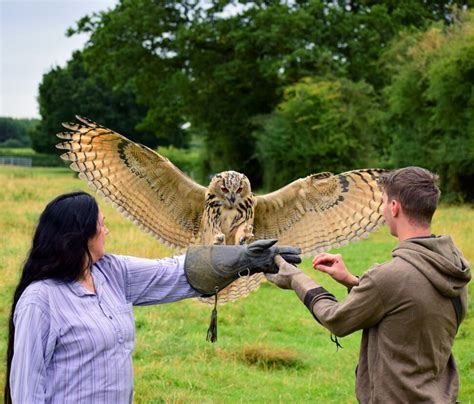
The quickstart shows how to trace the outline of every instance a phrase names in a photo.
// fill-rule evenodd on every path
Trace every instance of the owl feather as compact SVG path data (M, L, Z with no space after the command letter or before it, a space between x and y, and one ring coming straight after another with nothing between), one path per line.
M167 159L156 152L86 118L75 116L81 123L62 123L68 131L56 135L64 141L55 147L68 151L60 157L71 162L70 167L102 197L120 211L123 215L159 241L180 251L191 244L232 244L264 238L277 238L281 245L293 245L301 248L304 257L366 237L382 223L382 194L378 180L384 170L374 169L355 170L336 175L328 172L310 175L295 181L267 195L255 196L251 193L250 184L245 175L232 171L223 172L213 178L208 188L201 186L188 177ZM220 303L235 300L246 295L257 288L264 278L262 274L241 278L218 293ZM212 304L213 299L203 300Z

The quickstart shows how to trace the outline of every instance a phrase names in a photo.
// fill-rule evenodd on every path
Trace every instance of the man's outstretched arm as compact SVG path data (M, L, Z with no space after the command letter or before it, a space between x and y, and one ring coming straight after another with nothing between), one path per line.
M378 322L385 313L383 303L371 276L368 272L362 277L360 282L343 301L338 302L334 296L302 271L276 256L275 260L280 270L277 274L266 274L267 279L282 289L293 289L299 298L303 302L313 315L315 319L337 336L345 336L357 330L370 327Z

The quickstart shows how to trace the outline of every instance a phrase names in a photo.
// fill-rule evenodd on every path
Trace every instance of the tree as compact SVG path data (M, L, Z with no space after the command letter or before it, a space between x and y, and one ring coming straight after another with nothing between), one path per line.
M387 1L360 0L323 0L327 16L326 29L321 41L328 46L334 59L345 69L346 77L354 81L363 80L372 85L379 92L387 82L386 76L379 62L380 57L386 48L399 32L409 29L425 30L433 21L440 21L449 25L453 18L453 8L457 7L461 8L474 5L473 0L449 1L415 0Z
M374 141L377 137L378 114L376 98L370 85L363 82L355 83L345 79L326 78L322 79L312 79L308 78L286 89L284 102L280 103L276 111L270 115L261 119L262 129L256 132L258 156L265 172L265 188L274 189L301 177L317 172L330 171L337 173L357 168L375 166L378 145Z
M34 119L18 119L6 117L0 117L0 145L4 147L29 147L30 145L29 133L30 133L38 122L38 120Z
M217 6L204 12L199 2L163 2L159 4L146 1L130 2L124 1L112 12L84 19L79 24L78 31L92 31L90 43L85 52L88 62L111 83L118 86L129 84L149 108L146 124L172 133L173 129L187 122L204 135L207 154L206 162L211 172L232 169L243 171L258 185L261 171L254 154L255 142L251 134L254 129L251 119L255 115L269 113L276 105L281 95L281 85L317 68L324 58L314 44L318 36L318 24L310 24L314 19L305 9L291 14L289 6L276 3L270 7L252 7L240 14L225 18L217 16L223 10ZM315 11L322 15L322 9L315 6Z
M32 146L38 152L51 154L56 150L54 146L58 141L55 134L61 131L61 122L73 120L76 114L90 118L105 126L125 135L133 140L149 144L152 148L160 143L150 132L137 130L137 124L141 122L145 115L145 109L136 104L133 94L125 89L114 91L101 80L89 73L85 68L81 52L75 52L65 68L57 67L45 74L39 88L39 103L42 120L32 135Z
M387 65L392 66L393 79L385 91L389 107L387 115L388 128L393 137L392 156L394 162L397 166L416 165L424 166L439 173L443 190L451 199L474 200L472 186L474 176L474 13L462 13L455 24L448 29L435 25L423 33L406 34L401 36L400 40L394 43L385 58Z
M241 1L237 13L227 12L230 1L164 0L159 2L144 0L122 0L113 10L84 17L72 32L90 32L90 39L84 52L88 65L115 88L130 87L149 111L142 125L173 137L187 121L204 136L207 154L206 162L211 172L232 168L246 173L257 186L261 183L261 167L255 155L255 140L250 134L255 130L254 117L269 113L281 102L285 88L308 76L320 77L329 74L358 82L363 79L379 91L386 82L377 60L391 39L406 25L424 28L429 20L450 20L449 6L466 2L412 0L375 2L365 1L300 0L293 2L271 0Z

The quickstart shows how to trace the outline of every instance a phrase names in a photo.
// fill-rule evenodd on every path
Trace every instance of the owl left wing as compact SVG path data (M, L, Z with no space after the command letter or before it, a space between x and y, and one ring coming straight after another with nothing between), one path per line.
M204 206L206 188L196 183L184 174L167 159L147 147L132 141L123 136L88 119L76 116L83 124L67 123L62 125L71 131L57 134L59 138L66 140L55 147L67 150L60 158L72 161L71 168L79 173L79 177L87 181L93 189L108 202L112 203L119 211L145 231L152 234L158 240L174 248L186 247L192 242L198 231Z
M265 238L277 238L282 245L292 245L300 247L303 255L307 256L333 248L338 247L367 236L383 222L382 209L382 192L377 180L385 170L371 169L351 171L337 175L330 173L323 173L311 175L305 178L299 179L272 193L256 197L256 203L254 223L254 234L256 239Z

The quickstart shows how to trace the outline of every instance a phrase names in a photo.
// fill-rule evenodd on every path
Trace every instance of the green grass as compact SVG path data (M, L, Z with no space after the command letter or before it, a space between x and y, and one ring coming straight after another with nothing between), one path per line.
M136 324L136 345L134 353L135 399L136 403L227 402L300 402L355 403L354 386L354 369L357 363L360 338L359 332L340 340L344 348L338 352L329 337L329 332L316 323L292 291L283 291L265 282L258 291L246 298L218 307L218 341L214 344L207 343L205 339L212 308L193 299L170 304L135 308ZM2 232L0 254L0 291L2 298L0 304L0 356L5 356L8 317L13 289L18 279L20 268L29 247L35 223L47 202L60 193L87 188L83 181L79 181L69 170L54 168L18 168L0 167L0 228ZM131 224L107 204L100 202L111 232L107 240L107 251L147 257L162 257L172 254L172 250L165 248ZM474 210L470 206L440 207L434 219L434 232L451 234L468 259L473 262L473 236ZM390 258L390 252L397 242L384 228L367 239L339 250L354 273L360 274L375 262L382 262ZM469 313L459 332L454 349L461 376L460 401L464 403L474 402L474 351L471 346L474 333L473 302ZM306 259L302 267L311 276L341 299L345 296L346 290L324 275L311 270L311 259ZM0 367L1 386L3 389L4 363Z

